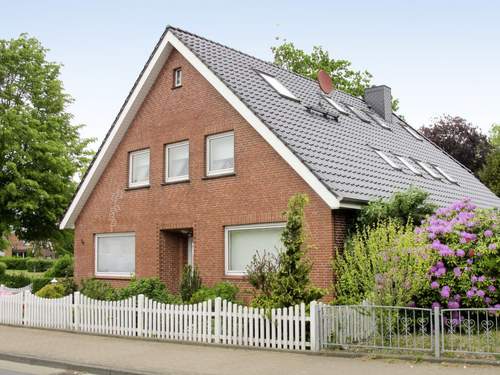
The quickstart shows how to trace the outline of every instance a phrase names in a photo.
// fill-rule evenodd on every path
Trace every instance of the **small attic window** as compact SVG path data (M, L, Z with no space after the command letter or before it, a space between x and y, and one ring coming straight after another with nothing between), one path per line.
M444 170L437 166L435 166L435 168L442 176L446 178L449 182L457 184L458 182L457 180L444 171Z
M257 73L274 89L281 95L290 99L292 99L298 101L297 97L282 84L276 77L260 72Z
M419 161L418 164L430 175L435 178L440 179L441 179L441 175L436 172L436 171L430 164L425 162Z
M173 87L176 88L181 87L182 85L182 70L179 66L179 68L174 69L174 75L173 73L174 79L174 83Z
M422 174L421 170L416 167L408 158L400 156L396 157L411 171L415 174L418 175L422 175Z
M326 101L336 110L340 113L346 115L350 114L342 107L342 105L331 98L327 96L323 96Z
M363 112L376 122L379 125L385 129L391 130L389 129L391 129L389 125L386 123L379 117L377 115L366 112L363 111Z
M403 124L403 126L407 132L408 132L415 138L421 141L423 140L423 137L414 129L410 126L405 124Z
M393 168L396 169L400 170L402 168L390 158L388 154L384 152L379 150L375 150L376 153L388 164Z
M369 123L371 122L371 119L362 111L350 105L346 104L346 105L358 118L364 122Z

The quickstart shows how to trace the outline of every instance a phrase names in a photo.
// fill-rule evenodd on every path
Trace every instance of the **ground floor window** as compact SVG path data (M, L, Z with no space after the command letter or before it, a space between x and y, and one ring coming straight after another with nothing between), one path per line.
M131 276L135 271L135 233L112 233L108 234L97 234L95 237L95 253L96 261L95 272L97 276Z
M275 223L271 224L246 225L242 226L229 226L225 228L225 270L227 275L245 275L247 266L251 261L254 255L258 252L261 254L265 252L277 254L282 247L281 240L281 234L284 227L284 223Z

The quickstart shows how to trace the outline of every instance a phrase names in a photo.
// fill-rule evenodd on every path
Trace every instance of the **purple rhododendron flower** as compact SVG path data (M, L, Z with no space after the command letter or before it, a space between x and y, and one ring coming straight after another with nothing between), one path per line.
M459 302L457 301L449 301L447 304L448 308L453 309L459 308L460 306Z
M492 231L488 229L489 230L484 231L484 233L483 233L485 237L491 237L493 236L493 232Z
M495 250L497 247L497 245L493 243L489 245L488 248L490 250Z
M449 298L450 294L450 287L448 286L444 286L441 290L440 295L444 298Z
M442 267L440 268L438 268L435 273L436 276L439 277L443 276L446 272L446 268Z
M439 284L437 281L433 281L430 286L431 286L432 289L436 289L439 288L440 285Z
M486 277L484 276L479 276L477 279L478 282L484 282L486 279Z
M496 287L492 285L488 286L488 291L492 293L494 293L496 291Z
M458 249L456 252L456 256L460 257L464 257L465 255L465 251L461 249Z
M476 295L482 298L485 296L485 292L482 290L478 290L476 293Z
M460 277L462 273L461 269L459 268L461 267L455 267L453 270L453 272L455 276L456 277Z
M460 242L463 243L467 243L473 241L475 241L477 237L476 234L463 231L464 232L460 232Z
M471 298L475 295L475 291L471 289L472 290L468 290L466 293L467 298Z
M432 308L442 307L440 306L442 305L438 302L433 302L431 306L432 306ZM500 308L500 305L499 306Z
M473 263L473 259L467 259L466 263L467 261L467 264L472 265Z
M471 277L471 281L472 283L476 283L478 280L477 276L474 275Z

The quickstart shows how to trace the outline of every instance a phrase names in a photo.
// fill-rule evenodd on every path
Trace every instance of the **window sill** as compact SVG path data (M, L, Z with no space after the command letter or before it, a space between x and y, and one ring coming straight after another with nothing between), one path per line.
M202 177L202 180L208 180L221 178L228 177L232 177L236 176L236 173L232 172L228 173L220 174L217 175L207 176Z
M232 281L247 281L248 279L248 275L227 275L227 274L223 276L222 279Z
M174 181L170 181L164 182L160 185L164 186L180 184L190 183L190 179L186 179L184 180Z
M97 279L114 280L130 280L134 277L132 276L128 276L122 275L124 276L114 275L107 275L97 274L93 276Z
M144 185L131 187L127 187L126 186L125 191L137 190L144 189L148 189L152 186L148 184L149 185Z
M178 85L180 86L172 86L172 90L178 89L182 88L182 85Z

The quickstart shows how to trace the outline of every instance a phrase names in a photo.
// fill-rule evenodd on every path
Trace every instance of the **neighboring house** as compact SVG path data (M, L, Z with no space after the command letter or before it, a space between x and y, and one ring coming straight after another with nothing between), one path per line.
M368 89L364 101L339 91L324 95L316 82L217 43L170 26L159 41L103 142L61 223L60 228L75 228L75 271L77 279L96 277L121 285L134 274L139 277L159 276L172 291L177 290L183 264L189 263L197 266L205 284L226 280L245 285L245 268L257 249L273 251L278 245L288 199L297 192L306 192L311 199L306 214L310 243L314 245L309 254L313 262L312 279L317 286L328 287L332 281L331 261L335 247L343 245L347 224L363 204L374 199L383 198L414 185L429 191L434 202L442 206L469 195L480 207L500 206L500 200L462 166L392 113L390 89L384 85Z
M11 233L7 238L8 243L7 247L5 251L5 256L9 256L26 257L28 254L30 250L29 244L25 241L18 239L14 233Z

